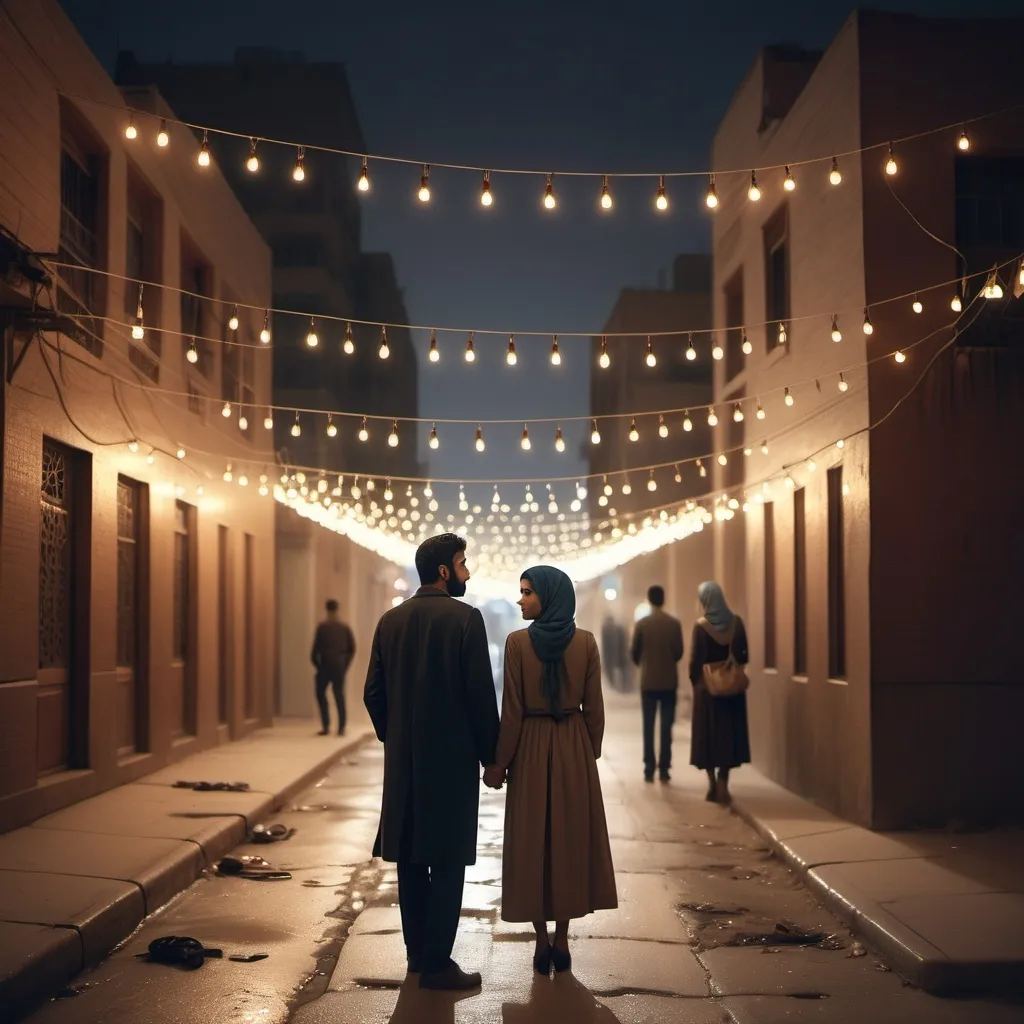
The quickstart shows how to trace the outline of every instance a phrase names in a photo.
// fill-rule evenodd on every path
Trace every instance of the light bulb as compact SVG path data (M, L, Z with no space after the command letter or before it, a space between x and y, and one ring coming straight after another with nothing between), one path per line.
M305 179L304 160L304 147L298 147L296 162L292 176L295 181L300 182Z
M677 484L682 482L682 475L678 465L674 465L674 480Z
M560 353L557 335L553 335L552 349L550 355L550 361L553 366L557 366L561 365L561 355Z
M439 439L437 433L436 424L433 424L431 430L428 443L430 448L436 451L439 447Z
M636 443L639 439L639 433L636 426L635 419L632 419L628 435L630 441Z
M716 413L714 407L710 407L708 411L707 422L710 427L716 427L719 421Z
M399 443L398 426L397 421L393 421L392 430L388 437L388 445L393 448L397 447Z
M684 417L682 425L684 432L690 433L693 429L693 424L688 412L684 413Z
M464 356L465 361L468 363L474 362L476 357L474 347L474 334L471 332L467 341L467 344Z
M891 143L888 149L888 157L885 166L885 173L889 176L893 176L897 174L898 166L894 156Z
M229 402L225 402L222 408L222 416L225 418L229 418L231 415L231 406Z
M127 446L130 452L137 453L139 449L138 440L132 439Z
M919 314L923 312L923 305L916 294L912 304L912 308L915 313Z
M209 150L208 139L206 130L204 130L203 137L200 150L197 156L197 162L199 166L204 168L209 166L211 162L211 158Z
M613 206L613 200L610 192L609 177L604 174L600 201L600 205L603 210L611 210Z
M667 210L669 205L665 189L664 176L659 176L659 183L655 203L656 209L663 212Z
M842 181L842 175L839 169L837 158L833 156L829 179L830 183L834 186L839 185Z
M971 144L970 140L965 131L961 131L958 139L957 146L960 151L966 151L970 149Z
M652 469L647 485L647 489L651 492L657 491L657 483L654 477Z
M237 314L237 306L233 306L231 315L228 321L229 330L233 331L237 331L239 327L239 318Z
M476 432L475 447L478 452L483 452L486 448L482 432L482 428L478 425Z
M318 346L319 340L315 330L315 320L311 318L309 330L306 337L306 345L310 348L314 348Z
M786 487L791 489L795 487L795 483L791 476L787 474L784 481Z
M524 428L521 439L521 449L528 452L532 446L528 433L528 429L525 425Z
M654 368L657 362L656 357L653 351L651 339L648 336L647 343L647 348L645 360L646 364L649 368Z
M327 437L333 438L338 434L337 427L333 422L331 415L329 413L326 431Z
M717 361L723 360L724 355L724 349L717 341L712 348L712 357Z
M763 421L766 417L766 413L759 399L758 398L756 413L756 419Z
M514 366L517 364L517 356L514 337L515 336L511 335L510 336L506 358L507 365Z
M272 430L274 425L272 413L269 410L264 419L263 423L266 430Z
M905 353L901 350L897 350L894 354L894 358L897 363L900 364L904 363L906 361L906 357Z
M386 327L382 325L381 334L381 339L378 351L378 357L382 360L388 359L390 355L390 350L386 333Z
M131 334L133 340L142 340L145 335L144 327L141 316L136 318L136 322L132 325Z
M751 171L751 180L748 192L748 198L753 202L759 201L762 193L757 183L755 171Z
M794 191L796 188L796 183L789 166L786 166L785 171L785 176L783 184L784 190L790 192Z
M837 317L833 315L832 322L831 338L833 342L838 343L842 341L842 335L838 325Z
M788 387L784 388L784 402L787 407L792 407L794 404L794 400L793 396Z
M418 193L418 198L420 202L425 203L429 202L431 197L431 192L429 186L429 165L424 164L421 176L421 181Z
M244 487L248 487L248 477L244 474L240 474L238 478L238 482L239 486Z
M263 344L268 344L271 340L271 332L269 326L269 310L265 315L263 325L260 334L260 342Z
M565 451L565 444L560 425L556 428L555 447L557 452L561 453Z
M360 428L357 435L359 441L364 443L368 441L369 437L369 434L367 426L367 418L362 416Z
M186 456L185 448L179 446L176 451L176 456L179 460L183 460Z
M351 323L347 323L342 349L346 355L352 355L355 350Z
M296 413L294 422L290 430L291 437L297 437L301 436L301 426L299 420L299 414Z
M248 420L244 413L240 412L238 419L238 428L243 432L248 430Z
M436 334L436 330L431 330L430 343L428 355L429 360L435 363L439 361L440 355L437 345Z
M983 290L983 294L984 298L992 300L1003 298L1003 290L995 268L990 272Z
M956 292L950 303L952 311L958 313L962 311L962 301L959 292Z
M706 478L707 474L706 472L706 468L703 464L701 459L696 459L696 465L698 469L699 475L702 478Z
M368 166L367 161L364 157L362 164L361 172L357 184L357 189L362 192L368 192L370 188L370 183L368 175Z
M127 140L135 140L138 134L137 129L133 122L133 116L130 111L128 122L125 128L124 133Z
M480 198L481 205L485 207L490 207L493 203L493 197L491 191L489 176L490 171L484 171L482 187Z
M601 369L607 369L610 365L611 360L607 350L607 338L602 335L601 342L600 352L598 360L598 364Z
M744 355L748 356L752 354L753 348L752 344L747 337L744 330L742 333L742 338L741 349Z
M777 344L780 346L784 346L787 342L788 337L785 325L782 321L778 324Z
M718 455L717 460L720 466L726 466L728 462L727 456L724 452Z
M717 196L715 184L715 177L711 174L705 198L705 204L707 208L713 210L717 208L719 204L719 200Z
M685 352L685 358L689 361L695 361L697 358L697 353L693 343L692 331L688 336L689 339L687 348Z
M808 471L812 473L816 471L817 467L816 462L812 459L808 461L807 466Z
M849 385L844 376L843 373L840 373L838 383L838 390L843 393L847 392L849 388Z
M260 162L256 152L256 140L251 138L250 153L246 162L246 166L249 172L254 173L258 172L260 168Z
M166 119L161 119L159 130L157 136L157 145L161 148L166 148L169 144L169 134L167 130Z
M769 453L769 447L767 441L763 439L761 446L761 454L767 456ZM767 491L768 489L767 482L763 488Z
M866 335L871 335L874 329L870 317L868 309L866 307L864 311L863 333Z
M591 444L596 445L601 444L601 436L596 419L592 421Z
M231 464L229 463L226 468L223 474L223 480L226 482L231 482L233 478Z
M556 206L556 201L553 189L553 174L548 174L546 180L543 202L544 207L549 210L553 210Z
M744 414L741 406L738 402L734 407L733 418L734 422L741 423L744 419Z
M663 414L659 414L659 420L658 433L661 438L667 438L669 433L668 427L664 420Z
M626 495L630 494L632 489L628 479L626 479L622 486L621 490L622 494Z

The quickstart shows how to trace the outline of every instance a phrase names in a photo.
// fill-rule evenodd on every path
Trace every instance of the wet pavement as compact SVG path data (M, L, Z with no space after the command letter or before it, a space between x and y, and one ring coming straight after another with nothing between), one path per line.
M287 842L235 849L234 854L258 854L291 873L290 880L271 881L206 875L154 915L100 967L79 977L68 992L27 1019L34 1024L258 1024L410 1024L472 1022L590 1024L841 1022L992 1024L1024 1020L1024 1006L994 999L936 999L906 984L873 951L857 942L735 814L704 800L704 776L685 766L688 744L685 722L676 725L677 768L670 784L642 782L637 698L609 698L608 735L600 764L621 906L575 922L570 930L574 972L547 980L532 973L533 928L499 921L503 793L483 792L478 863L469 869L456 957L464 968L483 972L483 990L463 996L421 991L405 974L394 867L367 857L375 833L383 760L377 743L364 744L274 819L298 830ZM155 936L189 935L225 952L193 972L136 959ZM259 953L270 955L251 964L225 958Z

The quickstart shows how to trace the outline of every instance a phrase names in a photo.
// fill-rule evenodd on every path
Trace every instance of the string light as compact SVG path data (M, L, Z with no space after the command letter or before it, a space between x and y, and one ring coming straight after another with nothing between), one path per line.
M483 179L480 200L482 206L489 207L493 204L493 196L491 191L490 178L490 171L486 169L483 173Z
M650 470L649 478L647 483L647 487L648 491L653 492L657 490L657 483L654 476L654 469Z
M601 435L598 427L598 423L596 419L592 419L591 442L593 445L597 445L601 443Z
M885 173L889 176L895 176L898 171L898 166L894 156L892 144L890 142L888 149L888 157L885 166Z
M305 180L304 158L304 147L299 146L297 152L296 163L292 173L293 179L297 182L301 182Z
M381 330L381 338L378 353L379 360L387 360L390 355L390 350L387 338L386 330L386 326L382 325Z
M476 357L474 347L474 333L470 331L464 356L465 362L469 363L473 363Z
M143 286L141 283L139 287L136 318L131 330L131 335L134 340L143 340L145 333L143 319L143 307L142 303L143 295Z
M796 190L796 182L792 174L790 167L787 165L785 169L785 176L783 186L785 191L792 192Z
M263 323L263 326L260 332L259 339L262 344L268 344L271 340L271 333L269 325L269 310L265 312Z
M437 345L436 330L432 329L431 331L428 357L431 362L437 363L440 359L440 354Z
M257 173L260 169L260 162L256 150L257 143L255 138L250 138L250 152L246 164L247 170L252 173Z
M734 407L733 418L734 422L739 423L744 422L744 414L741 405L737 402Z
M745 329L741 333L741 349L744 355L748 356L752 354L753 347L746 334Z
M320 342L315 327L315 319L311 317L310 322L310 326L305 340L308 348L316 348Z
M566 447L562 432L560 425L556 426L555 446L556 452L563 453Z
M663 212L667 210L669 205L666 193L664 175L659 176L659 183L655 202L656 210Z
M748 191L748 197L752 202L756 202L760 200L762 194L757 182L755 171L751 170L751 179Z
M130 110L127 124L124 130L125 137L129 140L136 140L138 133L133 121L133 114Z
M914 299L912 303L912 308L914 313L919 314L923 312L923 304L915 293Z
M291 436L297 438L301 435L301 430L300 417L298 412L296 412L294 422L290 430Z
M169 136L165 119L161 119L156 141L159 148L166 148L169 144Z
M833 315L832 319L831 338L834 343L840 343L842 340L842 335L839 328L837 316Z
M785 346L788 339L785 323L780 321L778 325L777 342L778 346Z
M604 174L600 199L600 207L605 210L611 210L613 207L613 199L610 191L609 176Z
M239 405L238 428L244 432L248 430L248 419L243 410L241 405Z
M204 129L200 150L196 158L198 166L205 168L210 166L211 158L209 148L207 131Z
M361 172L357 184L357 190L364 193L370 191L370 182L368 172L368 162L365 156L362 162Z
M964 130L962 130L959 136L957 144L959 150L965 152L969 150L971 145L970 139Z
M631 421L628 437L631 442L638 442L640 437L634 417Z
M688 433L693 430L693 424L688 411L686 413L685 411L682 425L683 431Z
M514 366L518 363L514 335L510 335L506 359L507 365Z
M629 495L632 490L627 474L624 479L624 481L621 487L621 493L624 495Z
M345 334L342 347L344 354L351 355L355 352L355 347L353 337L352 323L346 323Z
M719 421L717 415L713 406L708 408L707 425L713 427L717 426Z
M728 459L725 453L720 453L717 458L718 464L723 467L727 465Z
M224 418L230 418L232 413L231 406L230 402L224 402L223 406L221 411Z
M836 157L833 157L829 178L830 183L834 186L838 186L842 181L842 175L839 168L838 162Z
M950 303L951 310L959 314L962 310L962 302L960 292L958 289L954 295Z
M766 439L761 442L761 454L767 456L769 453L769 447Z
M794 398L788 386L784 388L784 402L787 407L793 407L794 403Z
M556 201L553 188L553 174L549 173L546 177L546 182L543 199L543 204L546 209L551 210L555 209L556 205Z
M329 438L332 438L336 436L338 432L337 427L333 422L332 415L328 414L327 420L326 433Z
M274 425L274 421L272 411L268 409L266 414L264 418L264 428L269 431L273 429Z
M716 340L712 349L712 356L714 360L719 361L723 359L724 355L724 350L721 344Z
M668 427L664 420L663 414L659 414L658 423L658 433L661 438L667 438L669 433Z
M715 181L715 175L711 174L709 180L709 185L705 197L705 204L708 209L713 210L717 209L719 202L716 190Z
M759 421L763 421L766 417L766 413L761 403L760 398L757 401L756 413L756 417Z
M237 309L237 305L234 305L228 321L228 327L232 332L239 330L239 319Z
M682 482L682 475L678 464L674 464L673 468L674 470L674 481L678 484Z
M429 185L429 165L424 163L422 171L419 190L417 195L420 202L425 203L429 202L431 197L431 191Z
M703 464L702 460L699 457L696 461L696 467L701 478L706 478L707 475L706 468Z
M184 460L186 456L186 452L183 447L179 446L176 451L176 458L179 460Z
M653 368L657 365L657 360L653 350L652 342L649 335L647 338L647 346L645 360L646 364L649 368Z
M864 310L863 332L865 335L869 335L873 334L874 328L870 318L869 310L866 306Z
M561 355L559 350L558 335L553 335L552 347L550 357L550 361L553 366L557 366L561 365Z
M841 393L845 393L849 390L849 385L844 376L842 372L839 375L838 385L838 389Z
M398 447L399 443L398 425L397 420L393 420L391 431L388 437L388 446L394 448Z
M134 438L130 440L127 446L130 452L137 453L139 449L138 441Z
M364 443L368 441L369 435L367 419L364 415L361 419L361 424L357 436L359 441Z
M600 345L600 352L598 360L598 364L601 369L607 369L610 365L610 357L607 350L607 337L602 335Z
M437 450L439 447L439 440L437 432L436 423L432 425L428 443L429 447L433 450Z
M232 469L231 463L228 463L225 470L223 474L223 480L226 482L231 482L233 478Z
M901 364L906 361L906 357L905 353L901 350L897 350L894 354L894 359L896 363Z
M693 343L693 336L692 332L689 332L688 337L688 345L685 354L685 358L689 361L695 361L697 358L697 353Z
M529 451L532 446L529 436L528 427L524 424L520 445L523 451Z
M994 266L987 279L983 291L984 298L991 300L999 299L1003 298L1004 293L998 277L997 269Z
M477 451L482 453L486 448L483 436L482 427L478 424L476 431L475 447Z

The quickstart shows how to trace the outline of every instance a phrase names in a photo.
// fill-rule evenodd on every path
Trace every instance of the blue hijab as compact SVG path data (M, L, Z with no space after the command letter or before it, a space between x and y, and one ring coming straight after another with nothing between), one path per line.
M698 596L704 611L704 618L715 630L722 634L726 634L734 621L735 615L727 604L722 590L718 583L711 581L707 581L700 584L698 590Z
M534 650L543 665L542 690L550 710L557 722L564 717L562 686L564 671L564 654L576 631L575 621L576 599L571 579L559 569L549 566L534 566L524 571L520 576L530 582L541 603L541 615L528 626L528 634Z

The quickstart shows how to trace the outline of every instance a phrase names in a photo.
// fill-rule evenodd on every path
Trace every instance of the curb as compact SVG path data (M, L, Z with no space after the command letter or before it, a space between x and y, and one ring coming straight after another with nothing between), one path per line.
M8 973L0 976L0 1024L14 1024L38 1009L70 983L82 970L95 966L126 941L149 916L188 888L216 861L244 840L250 824L244 815L238 814L217 827L195 845L198 852L192 871L183 871L180 863L169 863L146 880L159 891L159 899L150 903L140 899L141 913L120 914L120 928L112 920L94 929L78 929L55 926L48 928L54 940L42 955L23 961ZM353 737L275 793L268 794L253 817L257 819L278 811L346 756L374 737L371 729ZM91 934L87 943L84 930L101 934ZM85 957L86 944L91 952Z

